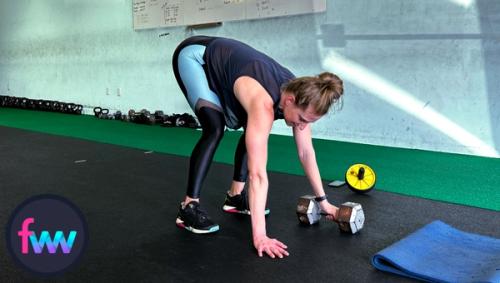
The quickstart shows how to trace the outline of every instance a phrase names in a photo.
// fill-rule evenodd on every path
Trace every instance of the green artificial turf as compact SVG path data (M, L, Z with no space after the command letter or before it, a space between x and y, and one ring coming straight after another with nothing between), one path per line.
M377 182L376 189L406 195L478 207L500 211L500 159L425 151L385 147L315 139L314 144L322 178L326 180L343 179L347 168L354 163L367 163L377 172ZM110 120L99 120L92 116L74 115L5 108L0 108L0 125L40 132L83 139L183 156L189 156L201 132L196 130L181 128L166 128L158 126L149 126ZM268 170L292 174L304 175L297 157L293 138L288 136L270 135ZM234 149L242 132L226 132L214 160L232 165ZM324 188L328 191L335 188Z

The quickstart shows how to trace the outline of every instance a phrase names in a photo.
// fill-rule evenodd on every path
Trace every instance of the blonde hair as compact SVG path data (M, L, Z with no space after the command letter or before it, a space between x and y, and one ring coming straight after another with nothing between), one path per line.
M301 77L294 79L283 85L281 90L294 95L295 99L295 104L300 108L305 110L308 106L312 106L316 114L321 115L326 114L332 105L339 102L341 109L342 103L341 97L343 94L343 81L335 74L328 72L324 72L314 77Z

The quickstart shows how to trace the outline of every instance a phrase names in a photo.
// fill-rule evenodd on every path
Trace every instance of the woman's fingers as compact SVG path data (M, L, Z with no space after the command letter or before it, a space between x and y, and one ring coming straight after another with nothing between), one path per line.
M272 258L276 258L277 257L282 258L289 255L290 254L286 251L287 247L286 245L276 239L271 239L267 237L264 237L266 238L260 241L256 244L256 248L258 253L258 256L261 257L265 254Z
M279 257L279 258L283 258L284 256L288 256L289 254L286 250L287 246L281 242L275 239L270 239L269 243L267 243L264 249L265 253L272 258ZM261 256L261 253L258 254Z
M283 249L287 249L287 246L283 243L276 239L273 239L276 245Z

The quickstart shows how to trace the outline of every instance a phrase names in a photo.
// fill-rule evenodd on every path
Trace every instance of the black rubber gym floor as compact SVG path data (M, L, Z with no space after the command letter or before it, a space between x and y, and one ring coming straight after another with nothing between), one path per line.
M439 219L459 229L500 238L500 216L499 212L398 195L375 190L367 195L357 195L344 188L326 188L331 201L338 204L348 200L362 203L366 216L365 228L357 235L341 234L335 224L324 221L318 226L304 227L298 224L295 213L297 198L310 192L306 177L269 173L270 185L268 203L271 213L267 220L268 234L288 244L290 256L281 260L258 257L251 244L250 218L225 214L221 208L232 174L232 167L224 164L213 164L202 193L202 205L222 228L215 235L196 235L176 227L174 223L180 200L184 197L188 159L181 157L57 136L0 127L0 222L4 226L14 208L24 200L36 194L49 193L61 195L71 200L82 210L88 221L90 239L87 251L79 265L54 281L81 282L345 282L413 282L408 279L378 271L371 266L371 256L377 252L434 220ZM4 230L0 235L0 282L26 282L37 279L15 265L6 248Z

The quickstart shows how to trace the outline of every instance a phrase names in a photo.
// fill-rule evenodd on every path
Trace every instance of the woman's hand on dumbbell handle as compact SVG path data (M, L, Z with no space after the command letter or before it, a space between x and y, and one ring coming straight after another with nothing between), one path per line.
M329 203L328 200L326 200L319 202L319 204L321 209L321 213L325 215L327 219L332 221L336 221L338 214L339 208Z

